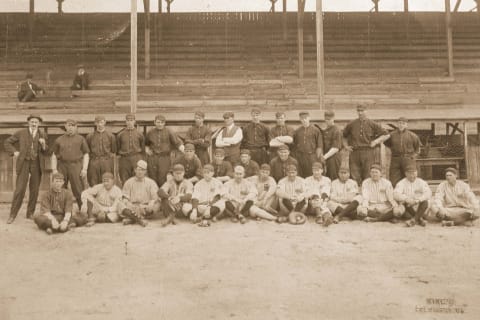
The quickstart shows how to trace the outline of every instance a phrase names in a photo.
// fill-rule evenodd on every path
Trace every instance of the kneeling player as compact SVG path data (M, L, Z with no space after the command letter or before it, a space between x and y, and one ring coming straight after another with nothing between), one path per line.
M274 208L276 200L275 194L277 185L273 177L270 176L270 166L267 164L261 164L259 174L248 178L247 178L256 188L257 192L257 196L254 202L254 204L250 209L250 214L252 218L264 219L272 221L277 219L274 215L276 215L279 213Z
M190 215L191 221L195 223L201 221L198 226L206 227L210 226L210 219L216 219L216 216L225 210L225 202L222 198L224 191L222 182L215 178L213 178L214 170L213 166L210 164L205 164L203 168L203 178L195 184L192 196L192 211Z
M363 181L362 186L362 204L357 209L358 218L364 218L365 222L390 221L395 217L399 217L402 215L398 209L398 205L393 196L393 187L390 181L382 177L381 166L377 164L373 164L370 168L370 177Z
M319 162L314 162L312 165L312 171L313 175L305 179L305 183L307 188L307 192L306 196L308 200L308 205L306 213L310 215L315 215L315 219L316 223L322 224L326 227L330 225L333 221L333 216L327 207L327 203L331 190L331 180L327 177L323 176L323 164Z
M464 225L471 226L473 221L479 218L480 210L480 203L471 190L469 185L463 181L457 180L458 172L455 168L447 168L445 171L446 181L443 181L438 187L436 191L434 202L431 209L432 213L441 221L443 226Z
M398 212L399 214L404 213L404 216L408 219L406 223L407 227L411 227L417 224L424 227L426 223L424 216L429 206L429 199L431 198L432 194L431 190L427 183L422 179L417 177L417 171L416 166L407 166L405 171L406 177L399 181L395 187L394 192L394 199L399 202Z
M306 193L306 187L305 180L297 175L297 167L293 165L289 165L287 168L287 176L279 181L277 188L276 194L279 199L280 211L280 215L276 221L280 223L289 222L292 224L302 224L306 222L305 212L307 207L307 201L305 197Z
M107 172L102 175L102 183L91 187L82 192L82 206L81 210L82 214L87 215L88 217L87 227L93 226L97 222L110 222L114 223L119 221L120 219L118 212L118 206L122 198L122 190L114 184L114 177L112 173Z
M86 215L76 214L72 215L73 205L73 195L71 191L63 188L64 182L64 176L60 173L56 173L52 175L52 186L50 190L42 196L40 214L34 216L34 221L40 230L45 230L47 234L51 234L54 232L66 232L72 228L83 225L88 221Z
M357 218L357 208L362 201L357 182L350 178L350 172L348 168L349 167L341 166L338 172L338 178L332 182L331 189L330 198L327 205L334 217L333 222L337 223L345 217L352 219Z
M257 195L256 188L248 181L244 179L245 169L241 166L235 166L234 171L234 178L231 180L226 182L224 186L225 190L224 199L226 200L225 205L226 208L224 212L231 217L233 222L237 222L239 221L243 224L247 222L246 217L248 215L249 211L253 204L253 202Z
M192 182L184 177L185 170L183 164L176 164L173 168L173 178L166 181L158 191L158 194L161 200L161 204L163 213L166 217L165 221L162 222L162 226L166 226L171 223L171 224L176 225L175 217L178 213L188 218L192 210L191 200L193 191L193 186Z

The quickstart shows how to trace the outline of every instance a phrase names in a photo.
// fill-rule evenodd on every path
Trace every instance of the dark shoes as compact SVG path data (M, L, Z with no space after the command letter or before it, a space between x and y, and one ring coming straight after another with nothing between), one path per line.
M14 222L15 218L15 217L10 216L7 221L6 223L8 224L12 224Z

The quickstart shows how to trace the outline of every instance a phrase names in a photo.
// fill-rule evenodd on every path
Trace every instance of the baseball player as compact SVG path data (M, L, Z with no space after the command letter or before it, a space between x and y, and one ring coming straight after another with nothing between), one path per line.
M259 174L246 179L255 186L257 191L257 195L251 208L250 209L250 215L252 218L263 219L272 221L276 220L276 215L278 215L278 211L273 207L277 207L277 200L275 194L277 185L274 179L270 175L270 166L267 164L261 164Z
M212 135L211 129L206 125L204 123L205 114L200 111L196 111L194 117L195 124L187 130L186 136L185 143L192 143L195 147L195 152L198 157L203 165L210 162L210 158L208 149L211 145Z
M301 126L295 130L293 138L294 142L293 143L295 157L298 162L299 175L304 178L312 175L312 164L315 162L323 162L323 140L321 131L317 127L310 123L310 114L307 112L300 112L299 115L301 123Z
M271 170L271 176L278 182L283 178L287 176L287 169L289 165L295 165L298 169L298 161L294 158L290 156L290 152L288 146L284 145L278 147L277 154L278 152L278 156L271 160L270 164Z
M228 181L233 178L234 174L233 173L233 168L230 162L224 160L225 156L225 152L223 148L219 148L214 150L214 158L212 164L214 168L214 177L223 183L224 183Z
M259 170L259 164L255 161L251 159L251 151L247 149L242 149L240 152L240 161L235 165L239 165L245 168L245 178L247 178L258 174Z
M341 156L339 152L343 146L343 140L341 131L334 123L335 114L333 111L327 110L324 114L325 121L328 126L322 131L323 141L323 147L326 152L323 156L326 162L326 174L332 181L338 178L338 171L341 164Z
M225 202L223 198L224 192L223 183L217 179L213 177L214 169L210 163L203 166L203 178L195 184L192 196L192 211L190 215L191 222L196 222L201 219L199 226L206 227L210 226L210 219L216 219L215 217L223 212L225 208Z
M277 187L276 195L279 199L279 216L276 222L283 223L288 221L292 224L302 224L306 222L305 212L307 208L307 202L306 195L307 189L304 178L297 176L297 167L293 165L289 165L287 169L287 176L279 181Z
M225 214L231 217L232 222L237 222L239 221L243 224L247 222L246 217L247 217L257 195L257 190L248 180L244 179L245 173L245 169L241 166L235 166L234 171L234 178L228 181L224 185L225 191L224 195L225 203Z
M190 143L185 143L185 152L181 156L177 158L173 161L173 165L177 164L181 164L185 169L184 178L189 180L193 184L199 181L202 177L202 164L200 160L195 153L195 146Z
M330 195L331 185L331 180L327 177L323 176L323 165L319 162L315 162L312 166L313 175L305 179L306 190L306 198L308 201L307 214L315 215L315 222L324 226L327 227L333 222L333 217L327 206L327 203Z
M244 150L245 149L249 150L252 160L259 164L268 163L268 155L267 150L269 143L269 130L267 126L260 122L261 110L257 108L253 108L251 112L252 121L248 124L242 129L243 135L241 146Z
M424 218L426 212L429 206L429 201L433 195L427 182L417 176L417 169L415 165L410 165L405 168L406 177L398 182L394 190L394 199L400 204L399 207L400 212L404 212L404 215L409 219L406 223L407 227L411 227L417 224L421 226L426 226L426 221Z
M294 130L290 127L285 124L286 116L284 112L276 112L275 116L276 118L276 125L270 129L269 138L270 139L269 143L270 149L269 148L270 154L270 161L274 159L277 155L278 147L283 146L290 146L293 142L293 138Z
M192 211L192 206L191 202L193 190L193 185L189 180L184 178L185 172L185 168L180 163L173 166L173 178L166 181L159 190L158 194L161 200L163 214L167 217L162 223L163 228L169 224L175 225L176 223L175 219L176 215L181 215L189 218Z
M126 122L126 127L117 136L117 148L119 157L118 166L119 175L122 185L130 178L134 176L138 161L144 159L143 152L145 145L145 139L142 133L137 130L135 126L135 114L128 114L125 116Z
M216 138L215 144L217 148L224 148L225 154L225 160L229 162L234 166L238 161L240 153L240 148L241 142L243 138L243 133L241 128L235 125L234 120L234 114L231 112L227 112L223 114L224 122L224 127L220 131Z
M357 218L357 209L362 200L357 182L350 178L350 172L347 166L341 166L338 175L338 179L332 181L330 197L327 206L334 217L333 222L337 223L345 217L352 219Z

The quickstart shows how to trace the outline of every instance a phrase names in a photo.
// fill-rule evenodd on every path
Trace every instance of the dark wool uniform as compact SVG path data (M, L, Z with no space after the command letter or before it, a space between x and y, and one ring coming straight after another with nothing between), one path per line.
M271 160L270 164L271 172L270 174L277 182L283 178L287 176L287 169L289 165L293 165L298 168L298 161L294 158L290 156L284 161L282 161L278 156Z
M269 136L269 141L273 139L274 138L281 136L289 136L293 138L294 130L290 127L286 125L276 125L270 129ZM269 151L270 155L270 160L274 159L277 155L278 148L276 147L270 147Z
M176 164L180 164L183 165L184 169L184 178L188 179L192 178L196 176L199 179L201 179L203 175L202 168L202 164L199 158L195 155L192 159L187 159L182 153L182 155L174 160L173 163L171 170L173 173L173 168Z
M214 168L214 177L219 177L228 176L231 178L233 178L234 174L233 173L233 168L230 162L226 161L222 161L222 163L221 164L211 163L211 164Z
M87 176L90 187L102 182L102 175L107 172L114 173L114 157L117 147L115 136L111 133L106 131L100 132L96 130L93 132L88 134L86 138L90 151L89 164Z
M177 149L182 143L180 139L172 132L167 128L165 127L160 130L156 128L151 129L147 134L146 138L145 145L149 147L153 153L153 156L148 156L147 160L148 166L147 165L148 176L156 182L158 186L162 186L165 182L167 173L170 171L171 165L171 160L170 155L172 151Z
M260 168L259 164L255 161L254 160L250 160L248 164L245 164L240 161L235 165L237 166L241 166L245 169L245 173L244 178L250 177L253 176L258 175Z
M380 161L379 156L379 152L375 152L377 148L371 148L370 143L374 140L382 135L388 134L389 133L377 123L369 119L365 118L366 119L356 119L350 122L344 129L343 136L348 139L348 144L353 148L353 152L350 153L349 160L349 165L352 178L361 186L363 181L364 180L369 177L370 167L373 164Z
M250 150L251 159L259 164L268 163L268 156L267 151L269 144L269 130L267 126L261 123L250 122L242 129L243 133L243 137L241 147Z
M307 177L312 175L312 164L320 160L317 157L316 152L317 148L323 149L323 140L321 132L318 128L311 124L307 127L301 126L295 130L293 138L294 140L293 145L294 151L294 155L298 162L298 172L301 177Z
M117 139L117 148L119 157L119 174L122 185L131 177L135 175L134 171L137 165L138 161L144 158L142 154L145 142L144 137L136 128L130 129L126 128L118 134Z
M82 180L80 176L83 166L83 155L90 152L88 145L84 137L76 133L72 135L65 134L57 138L52 149L58 160L57 165L57 171L62 174L65 178L64 188L67 188L68 182L70 182L71 188L77 202L79 209L81 206L81 194L84 188Z
M72 216L69 222L74 222L78 227L87 223L87 215L81 214L81 211L73 215L73 196L71 191L63 188L58 192L52 189L51 189L42 196L40 203L41 205L40 214L35 216L34 221L40 230L45 230L52 227L50 219L44 214L50 212L60 224L64 218L66 213L71 212Z
M391 156L390 172L389 177L394 187L405 176L406 168L409 166L416 167L416 159L420 151L421 142L417 135L408 129L401 131L397 129L390 134L390 139L385 142L385 145L391 148L392 155Z
M342 141L342 134L340 130L336 125L332 125L323 130L323 134L324 154L328 152L332 148L337 148L341 150L343 146ZM339 151L334 155L326 160L326 175L333 181L338 178L338 171L340 167L341 163L341 156Z
M192 143L195 147L195 152L198 157L203 165L210 162L210 158L208 150L211 144L212 137L212 133L209 127L205 125L199 126L194 125L187 130L185 143Z
M31 217L34 213L38 196L39 189L41 181L41 175L44 168L43 163L43 156L48 155L48 145L44 151L39 143L39 139L42 138L48 141L47 134L43 131L38 130L33 138L29 128L18 131L4 141L4 150L12 155L18 149L19 155L16 161L16 186L13 197L10 213L10 218L15 218L20 210L28 184L29 188L29 197L27 209L27 218Z

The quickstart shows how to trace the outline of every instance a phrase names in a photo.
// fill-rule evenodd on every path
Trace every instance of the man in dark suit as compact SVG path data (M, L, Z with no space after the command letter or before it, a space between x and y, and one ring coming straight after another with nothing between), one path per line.
M4 145L5 150L17 158L16 163L16 188L14 192L8 224L12 223L16 217L20 209L26 192L27 184L29 185L29 198L26 216L31 219L35 210L41 180L41 176L43 169L43 156L48 155L49 150L47 144L48 139L47 134L39 129L39 126L42 121L41 117L37 115L31 115L27 118L28 124L28 128L22 129L17 132L5 140Z
M32 74L28 73L26 76L26 81L25 81L20 84L20 88L18 92L18 97L19 101L24 102L26 102L33 101L37 96L40 93L44 94L46 92L40 87L32 82L33 76Z
M90 80L89 75L85 70L85 68L83 64L79 65L78 64L78 69L76 74L75 75L72 86L71 85L71 90L89 90L90 88Z

